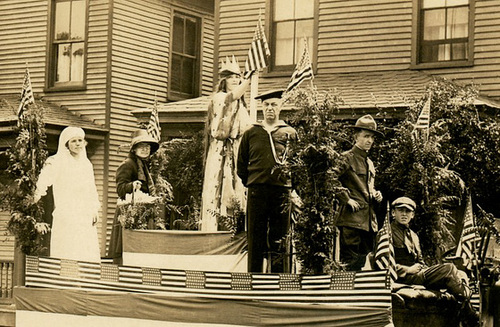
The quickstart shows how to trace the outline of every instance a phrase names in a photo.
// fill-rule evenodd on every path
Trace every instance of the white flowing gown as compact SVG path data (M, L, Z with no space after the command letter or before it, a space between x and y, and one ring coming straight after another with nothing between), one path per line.
M40 174L37 186L36 196L40 197L45 194L48 187L53 186L54 205L53 218L51 229L50 256L58 258L94 262L100 262L100 253L97 229L92 219L97 216L100 205L97 192L92 164L88 159L84 148L78 157L72 156L65 145L68 140L78 136L80 128L68 127L60 134L58 151L55 155L48 158Z
M217 231L217 214L226 215L228 206L236 199L244 212L246 208L246 200L245 189L236 173L236 163L240 141L244 131L251 125L251 120L245 107L237 100L228 103L228 98L231 94L223 92L217 92L213 98L213 116L210 128L209 146L205 163L205 167L202 198L202 208L201 212L202 222L202 226L201 230L206 232ZM235 117L228 138L221 140L216 138L220 133L221 120L231 118L222 116L226 105L230 105L232 110L226 110L230 113L235 112Z

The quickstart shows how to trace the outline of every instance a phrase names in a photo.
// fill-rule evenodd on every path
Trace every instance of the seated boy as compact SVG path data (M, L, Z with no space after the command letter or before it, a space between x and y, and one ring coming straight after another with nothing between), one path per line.
M423 260L418 235L409 228L409 223L413 218L416 207L416 203L411 199L407 197L401 197L392 202L392 213L394 220L391 224L392 235L396 265L396 269L398 277L397 281L398 283L422 285L429 289L445 289L456 298L461 305L460 313L460 317L464 326L479 326L479 321L478 314L475 312L470 303L463 280L459 276L457 268L451 263L438 264L428 267Z

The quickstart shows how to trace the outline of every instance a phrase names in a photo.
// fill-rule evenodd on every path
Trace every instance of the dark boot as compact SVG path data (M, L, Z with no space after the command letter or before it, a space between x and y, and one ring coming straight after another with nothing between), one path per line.
M459 316L463 327L476 327L480 326L480 319L479 315L474 309L471 304L469 300L465 300L465 301L461 303L460 311Z

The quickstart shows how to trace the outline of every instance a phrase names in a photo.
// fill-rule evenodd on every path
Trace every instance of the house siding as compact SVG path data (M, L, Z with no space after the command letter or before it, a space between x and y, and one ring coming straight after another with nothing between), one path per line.
M201 95L209 95L212 91L213 83L214 19L213 15L201 12L195 8L185 7L179 2L172 2L152 0L114 0L112 26L113 24L111 58L110 105L111 109L109 142L110 146L109 167L108 209L106 235L109 240L117 199L115 178L116 170L121 162L126 158L128 149L120 146L130 143L132 131L138 128L137 119L131 114L132 110L153 106L155 95L158 102L163 103L168 101L168 73L169 69L171 22L174 9L201 17L202 25L201 71L200 86Z
M407 70L411 69L413 25L413 7L416 1L412 0L383 0L379 1L365 0L318 0L317 16L318 20L317 48L315 61L316 79L333 74ZM474 63L472 67L460 67L427 69L423 71L429 74L442 76L460 83L474 82L479 87L482 94L500 100L500 45L497 41L500 37L500 0L475 1L474 30ZM219 33L219 59L234 53L242 65L246 58L248 49L253 35L260 9L264 20L270 0L258 0L248 1L243 4L236 0L221 0L218 7ZM265 73L261 74L258 88L263 89L270 87L286 87L291 71L288 76Z
M46 0L39 1L1 0L0 6L0 98L5 95L20 94L26 64L29 67L34 94L40 94L43 90L45 71L45 66L47 19L48 6ZM14 246L14 238L7 230L7 224L11 215L7 212L0 212L0 260L13 260Z

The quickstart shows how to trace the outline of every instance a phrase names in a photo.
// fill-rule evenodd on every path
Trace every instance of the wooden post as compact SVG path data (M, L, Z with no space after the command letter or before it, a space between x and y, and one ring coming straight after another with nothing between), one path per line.
M14 257L13 280L13 285L16 286L24 286L25 284L25 275L26 259L26 255L22 252L21 248L17 239L16 239L15 243L14 252Z
M250 100L250 117L253 122L257 122L257 100L255 100L255 98L258 94L258 93L259 74L257 70L252 76L251 79Z

